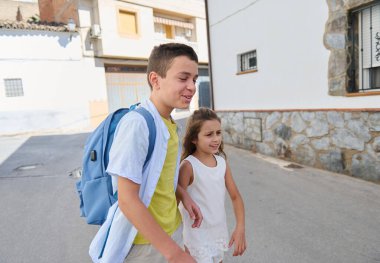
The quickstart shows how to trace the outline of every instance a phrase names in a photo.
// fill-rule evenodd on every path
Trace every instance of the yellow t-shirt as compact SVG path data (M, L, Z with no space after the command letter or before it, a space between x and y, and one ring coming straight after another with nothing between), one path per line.
M181 216L178 209L174 187L174 177L176 169L178 152L178 137L176 124L169 120L162 118L169 131L170 135L168 142L167 152L164 164L154 193L148 209L154 218L168 235L172 235L181 223ZM149 241L146 239L138 232L133 244L149 244Z

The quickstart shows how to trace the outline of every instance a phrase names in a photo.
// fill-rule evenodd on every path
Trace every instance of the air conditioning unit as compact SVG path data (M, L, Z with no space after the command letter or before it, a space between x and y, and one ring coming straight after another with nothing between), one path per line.
M91 27L91 33L90 33L92 38L100 38L101 36L101 32L100 25L98 24L93 24Z

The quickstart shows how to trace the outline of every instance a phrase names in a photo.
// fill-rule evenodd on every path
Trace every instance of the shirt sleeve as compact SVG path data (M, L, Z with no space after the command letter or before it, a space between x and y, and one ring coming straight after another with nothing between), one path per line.
M113 142L110 150L109 159L109 163L107 169L107 173L113 176L121 176L129 179L138 184L142 184L142 176L143 166L147 155L149 142L149 133L147 124L143 116L135 112L130 112L121 119L116 129Z

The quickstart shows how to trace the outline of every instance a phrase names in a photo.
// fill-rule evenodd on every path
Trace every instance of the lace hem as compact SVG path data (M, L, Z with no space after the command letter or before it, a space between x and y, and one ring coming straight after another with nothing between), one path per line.
M202 245L195 246L191 245L185 244L186 246L189 250L191 255L199 259L203 259L213 257L220 257L219 261L223 260L223 252L227 251L228 249L228 245L227 241L223 238L222 238L215 240L214 244Z

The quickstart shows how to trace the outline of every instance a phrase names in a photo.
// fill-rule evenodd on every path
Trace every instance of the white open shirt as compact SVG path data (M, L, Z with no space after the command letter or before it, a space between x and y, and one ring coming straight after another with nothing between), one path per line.
M153 103L149 99L140 105L145 108L151 113L154 119L156 127L156 137L154 149L152 153L151 158L144 170L143 167L147 154L149 142L149 132L147 124L143 116L136 112L131 112L125 115L120 121L116 129L113 143L111 147L108 167L107 172L112 176L114 193L117 189L117 176L123 176L140 185L139 197L148 208L163 167L166 156L168 142L170 135L166 126ZM106 220L97 233L91 243L89 253L93 262L106 263L122 263L130 250L138 230L131 224L118 207L118 201L109 209L108 215ZM173 186L175 190L177 185L181 148L181 143L179 140L177 163ZM104 246L102 259L98 258Z

